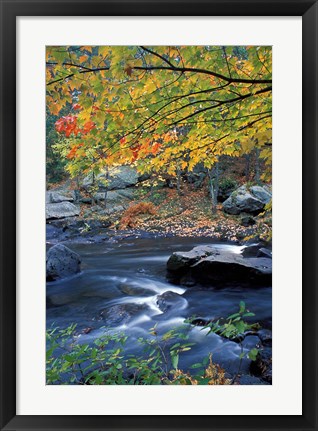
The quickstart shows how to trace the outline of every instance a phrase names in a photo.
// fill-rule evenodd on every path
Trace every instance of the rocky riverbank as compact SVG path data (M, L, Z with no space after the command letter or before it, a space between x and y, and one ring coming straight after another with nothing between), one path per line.
M48 191L46 197L47 240L51 242L68 240L93 242L101 241L108 236L113 237L125 235L140 235L196 237L201 236L236 242L240 242L255 238L269 240L271 235L271 214L265 209L271 200L271 190L269 186L250 185L246 184L236 187L230 182L219 188L218 201L216 213L211 212L211 198L205 183L207 179L204 171L187 175L183 178L182 189L178 191L173 181L161 179L151 183L148 177L140 176L133 167L124 166L113 170L110 174L106 190L103 175L93 178L89 175L79 184L68 181Z

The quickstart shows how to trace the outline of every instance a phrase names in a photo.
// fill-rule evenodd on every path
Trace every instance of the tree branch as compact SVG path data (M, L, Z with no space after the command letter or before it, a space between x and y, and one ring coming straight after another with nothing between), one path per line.
M79 71L79 74L82 74L95 72L100 71L107 70L111 69L108 67L99 67L101 68L96 68L92 69L84 70ZM74 76L75 74L76 73L72 73L64 77L51 81L46 84L48 86L61 81L65 80Z
M227 77L218 73L210 71L205 69L197 68L182 67L168 66L170 67L164 66L133 66L132 69L137 70L145 70L149 71L158 70L168 70L178 72L183 72L200 73L210 75L225 81L229 83L237 83L258 84L271 84L273 80L250 79L233 78Z

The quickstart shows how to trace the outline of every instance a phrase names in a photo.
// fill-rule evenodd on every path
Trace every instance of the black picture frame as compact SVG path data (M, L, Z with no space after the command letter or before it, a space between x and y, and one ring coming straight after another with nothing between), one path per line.
M152 1L132 0L94 0L68 0L61 2L49 0L36 1L28 0L1 0L1 93L0 200L1 221L0 227L1 335L1 404L1 430L172 430L258 430L318 430L317 409L317 378L318 374L317 341L317 239L317 188L318 182L317 171L317 38L318 8L317 1L309 0L161 0ZM303 163L303 203L303 352L303 414L299 416L267 416L252 415L240 416L146 416L114 416L22 416L16 415L16 263L16 76L16 16L113 16L143 16L302 16L303 78Z

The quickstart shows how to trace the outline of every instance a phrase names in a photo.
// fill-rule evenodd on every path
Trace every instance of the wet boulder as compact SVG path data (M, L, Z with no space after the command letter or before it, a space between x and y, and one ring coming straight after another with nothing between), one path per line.
M260 248L258 252L257 257L265 257L272 258L272 251L270 249L262 247L263 248Z
M272 267L272 259L264 257L246 257L239 254L226 250L217 250L210 246L204 246L200 247L196 247L189 252L174 252L167 262L167 278L174 283L186 285L182 280L191 280L190 288L194 283L199 283L204 285L221 286L227 283L240 282L246 284L250 284L271 285ZM254 252L254 256L258 253L259 247Z
M57 244L49 249L46 256L46 275L47 281L52 281L73 275L79 273L80 269L81 259L79 255L65 246L61 244Z
M98 320L103 320L108 327L113 327L125 324L129 322L134 318L141 314L141 313L147 309L147 304L126 303L121 304L117 304L106 308L100 311L98 318Z
M243 247L245 248L242 248L241 254L244 258L257 257L257 256L262 245L258 243L257 243L246 246Z
M267 346L271 347L272 345L272 331L268 329L260 329L257 334L263 346Z
M210 255L215 255L219 253L216 248L209 246L196 246L191 251L187 252L174 252L170 257L167 263L167 267L168 271L177 272L181 271L181 272L185 269L190 267L194 264L199 261L203 258Z
M257 355L256 360L251 362L250 367L250 373L255 376L261 378L267 382L271 384L272 382L272 352L271 348L265 348L261 350L260 350Z
M162 294L157 296L157 300L156 302L158 306L161 311L165 312L172 308L177 309L181 309L186 305L187 301L182 296L175 292L169 291L167 291Z
M246 258L253 257L261 257L272 258L272 251L268 248L264 247L264 243L260 242L258 243L249 245L244 247L241 252L241 255Z
M228 253L228 254L225 253L220 255L206 257L192 266L191 269L192 276L203 283L212 283L215 285L230 282L241 282L251 284L266 284L271 285L272 271L272 263L271 259L265 258L242 258L241 256Z

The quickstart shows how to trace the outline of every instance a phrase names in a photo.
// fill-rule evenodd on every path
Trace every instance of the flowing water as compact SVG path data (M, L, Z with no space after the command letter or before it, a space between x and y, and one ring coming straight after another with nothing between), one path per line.
M82 257L82 272L76 276L47 284L47 327L54 325L64 328L72 323L77 323L77 331L81 333L80 342L89 343L105 332L105 327L128 334L127 352L140 354L142 348L137 341L138 337L150 337L149 329L156 324L159 335L173 328L183 325L184 320L191 316L197 316L203 319L225 317L237 311L239 302L244 300L249 310L255 313L254 321L259 322L263 327L271 329L271 306L272 296L271 287L250 287L235 285L224 288L202 287L198 286L190 288L171 284L166 280L166 262L173 251L188 251L197 245L212 244L216 247L229 249L234 253L240 253L242 246L220 243L204 238L173 238L132 239L100 244L67 244ZM240 349L239 345L214 334L205 335L207 331L200 327L187 325L189 341L196 343L191 350L183 353L180 358L180 367L186 370L191 364L202 361L203 357L212 352L214 361L222 365L231 375L236 372L239 359ZM158 296L168 291L179 293L172 307L160 309L157 303ZM258 337L250 336L245 340L246 348L257 347ZM248 373L249 360L244 360L242 370Z

